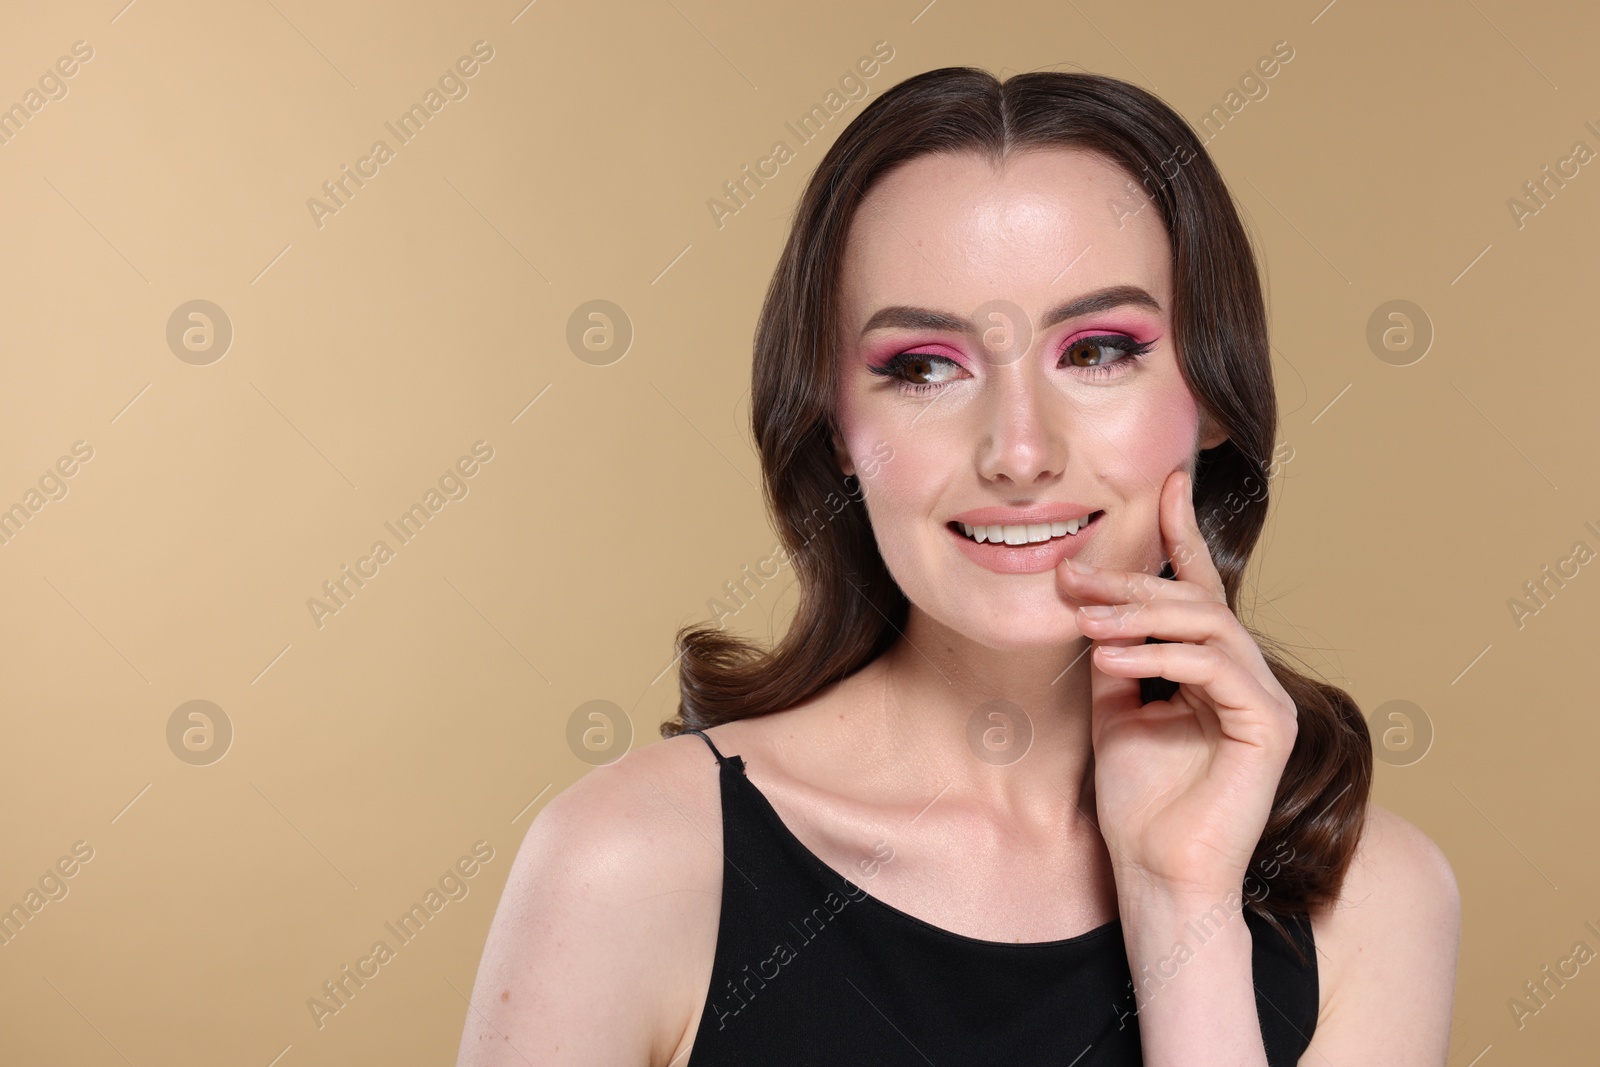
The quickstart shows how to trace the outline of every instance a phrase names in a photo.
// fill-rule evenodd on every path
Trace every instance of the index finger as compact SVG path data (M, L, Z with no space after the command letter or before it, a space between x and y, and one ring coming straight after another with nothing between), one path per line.
M1219 600L1226 602L1226 588L1199 527L1193 503L1192 477L1188 472L1180 470L1169 476L1163 487L1160 503L1161 528L1164 546L1177 579L1195 584L1208 591Z

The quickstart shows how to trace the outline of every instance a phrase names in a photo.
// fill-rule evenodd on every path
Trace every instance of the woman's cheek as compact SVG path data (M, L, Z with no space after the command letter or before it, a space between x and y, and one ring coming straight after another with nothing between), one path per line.
M915 486L929 474L919 468L928 464L927 456L911 448L906 442L875 434L851 443L851 458L862 492L874 499L889 502L907 499L915 493Z
M931 455L924 440L922 448L912 447L913 441L907 437L869 432L849 440L852 461L859 479L858 492L861 496L881 554L893 573L918 566L912 562L927 551L922 526L932 521L929 516L939 497L940 487L948 481L951 458ZM903 581L911 576L897 573L897 581Z
M875 416L871 403L864 403L849 390L841 390L836 414L840 435L849 454L849 465L856 481L851 483L852 495L872 497L894 489L893 476L900 473L907 464L907 458L916 454L912 447L915 430L910 433L898 430L892 423Z
M1159 501L1160 488L1169 474L1185 465L1194 453L1199 425L1199 409L1186 387L1149 405L1128 410L1105 436L1115 445L1114 457L1126 468L1131 488L1136 492L1142 489Z
M1105 435L1113 447L1102 454L1107 466L1102 468L1105 480L1116 487L1124 502L1127 523L1123 526L1120 565L1157 574L1165 555L1160 516L1161 489L1173 471L1183 468L1193 456L1199 424L1199 409L1186 388L1140 409L1142 417L1125 418Z

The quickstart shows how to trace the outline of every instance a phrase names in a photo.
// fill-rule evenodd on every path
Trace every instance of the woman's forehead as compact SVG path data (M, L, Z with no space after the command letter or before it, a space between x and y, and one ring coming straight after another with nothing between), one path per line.
M1008 299L1026 308L1059 301L1060 296L1113 284L1138 284L1169 306L1171 250L1163 222L1141 186L1114 162L1088 150L1055 148L1016 153L999 168L975 153L941 153L916 158L886 175L861 204L852 223L841 281L842 308L850 321L862 321L882 304L936 304L953 308L988 299Z

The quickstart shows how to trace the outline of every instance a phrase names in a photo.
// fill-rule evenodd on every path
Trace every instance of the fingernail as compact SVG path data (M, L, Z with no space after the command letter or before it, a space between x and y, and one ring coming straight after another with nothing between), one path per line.
M1074 571L1081 574L1091 574L1096 572L1097 568L1090 564L1082 561L1079 561L1072 557L1066 557L1064 561L1069 568Z
M1114 614L1116 610L1114 606L1106 605L1084 605L1078 609L1087 616L1097 618L1103 618L1108 617Z
M1103 645L1098 648L1102 655L1112 657L1122 655L1127 649L1122 646L1113 646Z

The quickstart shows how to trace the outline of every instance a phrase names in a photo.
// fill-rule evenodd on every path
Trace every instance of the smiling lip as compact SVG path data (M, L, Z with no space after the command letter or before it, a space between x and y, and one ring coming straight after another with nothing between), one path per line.
M1064 522L1073 519L1081 519L1093 513L1096 509L1088 505L1071 502L1050 503L1021 509L994 507L979 508L953 516L952 521L961 522L974 526L1003 525L1022 525Z
M1062 560L1079 554L1103 524L1104 513L1076 505L1056 505L1049 509L1028 509L1035 513L1059 513L1062 517L1050 521L1065 521L1089 513L1095 517L1076 534L1064 535L1042 542L1015 545L987 542L981 544L966 536L954 521L945 527L957 542L957 546L969 559L987 569L1000 574L1032 574L1053 570ZM1028 512L990 508L967 513L981 518L996 513L1014 516ZM1026 525L1013 518L998 525Z

